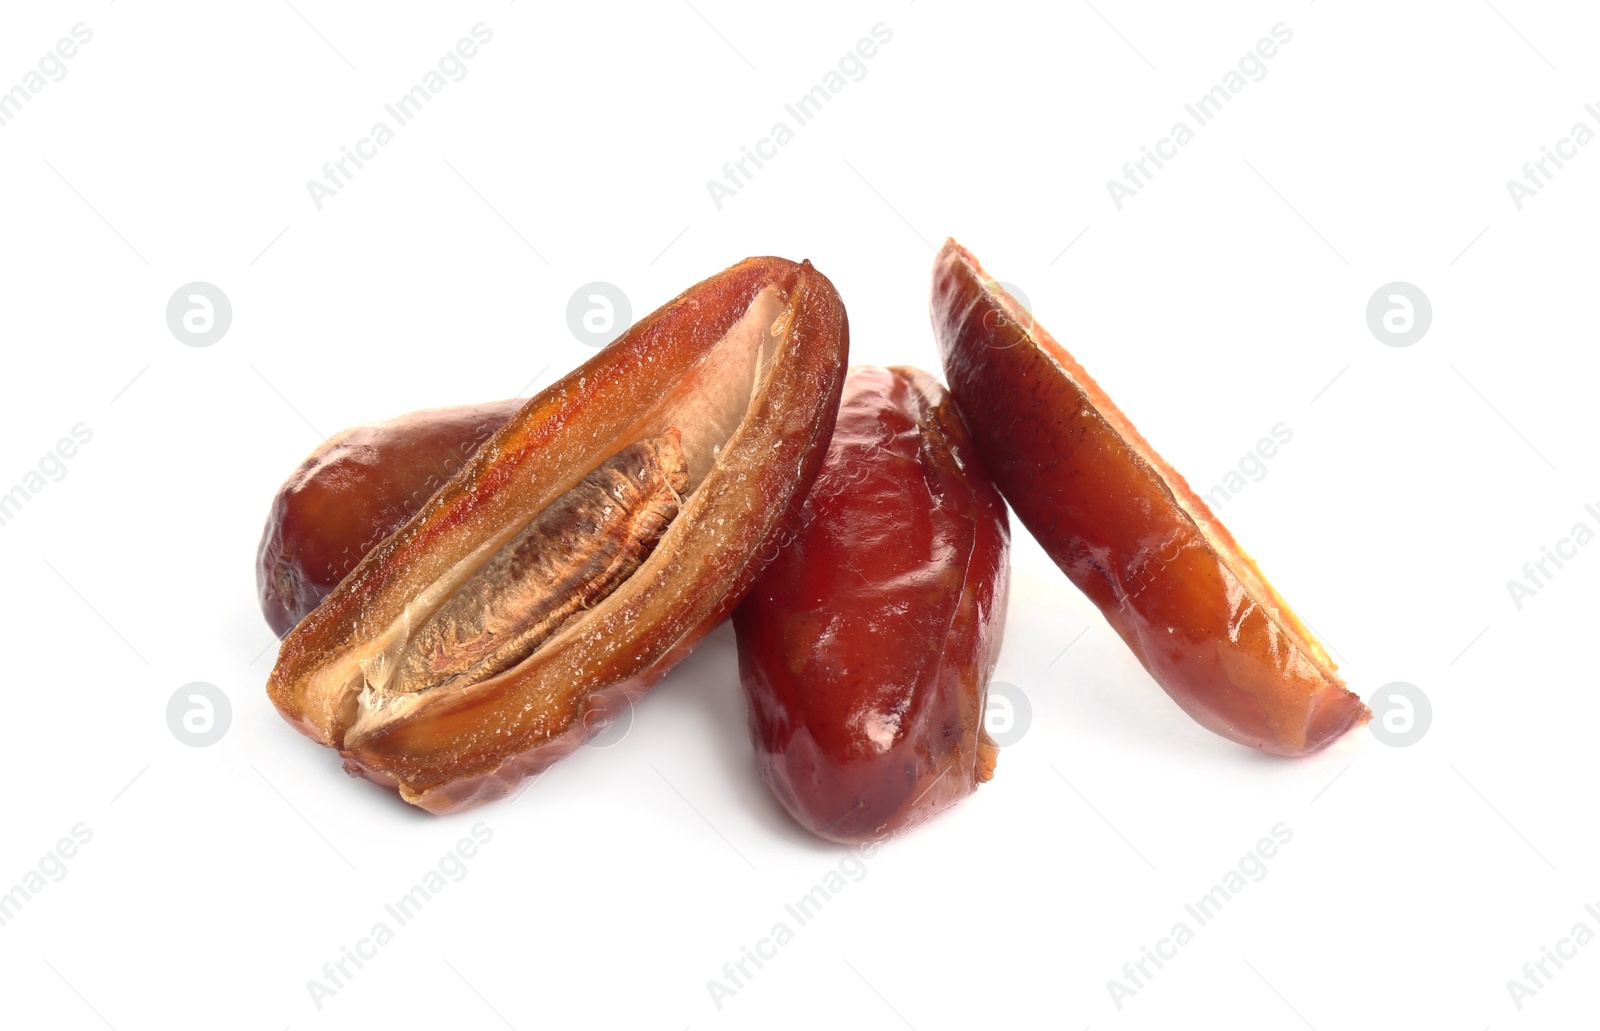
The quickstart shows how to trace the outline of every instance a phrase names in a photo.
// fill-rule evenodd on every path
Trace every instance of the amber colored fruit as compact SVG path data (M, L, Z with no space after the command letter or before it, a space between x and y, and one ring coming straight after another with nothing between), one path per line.
M740 668L759 769L778 800L802 826L827 839L846 843L879 838L903 829L962 799L992 775L997 749L983 727L987 685L999 651L1007 597L1009 532L1004 502L987 476L957 412L934 377L918 369L861 367L848 375L832 443L798 524L735 614Z
M257 585L262 613L279 638L322 601L371 548L414 514L434 491L458 471L477 448L523 406L522 398L489 403L430 409L348 429L329 439L301 464L274 496L258 550Z
M600 725L642 695L738 602L760 571L759 556L794 517L827 448L847 361L848 329L843 305L832 285L808 263L754 257L708 279L663 306L530 401L407 521L379 543L284 640L267 692L284 717L310 737L341 752L349 769L398 788L404 800L439 813L495 798L581 745ZM394 690L394 674L412 632L532 519L618 451L672 430L679 431L689 482L681 506L642 564L610 594L580 612L509 670L419 691Z
M948 241L935 259L930 312L950 387L988 469L1019 518L1067 575L1097 606L1155 679L1193 718L1216 733L1264 751L1289 756L1313 753L1371 716L1364 704L1346 688L1322 645L1271 586L1203 502L1145 440L1071 355L954 241Z

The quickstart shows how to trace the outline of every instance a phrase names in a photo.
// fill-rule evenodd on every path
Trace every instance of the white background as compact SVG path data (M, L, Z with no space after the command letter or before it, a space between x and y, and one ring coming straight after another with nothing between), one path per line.
M94 837L0 932L0 1021L11 1027L820 1027L1566 1028L1595 1008L1600 945L1587 945L1518 1010L1506 985L1600 903L1592 798L1595 675L1575 654L1592 640L1600 547L1586 547L1518 610L1506 581L1593 515L1595 193L1600 147L1588 146L1518 211L1505 187L1600 101L1594 12L1552 2L1135 4L686 4L83 3L7 5L0 30L0 89L16 84L79 21L95 36L0 133L4 395L0 490L10 489L78 422L94 439L0 533L6 654L0 891L19 881L78 822ZM253 553L275 487L327 433L377 416L534 390L592 354L566 327L568 296L593 279L619 284L638 315L749 253L813 259L847 299L855 361L938 366L925 310L932 246L953 234L1024 295L1158 448L1205 492L1280 421L1294 438L1219 514L1329 644L1358 694L1404 680L1431 698L1434 724L1415 746L1390 748L1364 729L1310 760L1269 760L1207 733L1181 714L1019 526L1009 633L996 675L1029 698L1032 722L986 786L943 818L891 843L719 1010L706 986L846 856L791 825L754 773L729 629L718 630L640 706L624 740L564 761L517 801L434 819L340 773L337 758L289 730L262 692L275 642L256 610ZM494 40L320 212L305 188L481 20ZM1120 212L1105 187L1281 21L1294 39ZM494 836L453 883L318 1010L306 988L480 820ZM1294 836L1252 883L1119 1010L1107 987L1280 821ZM894 37L721 211L705 188L880 21ZM232 727L214 747L187 747L166 726L167 699L191 680L215 683L232 701ZM217 345L185 347L165 325L167 298L195 279L227 292L234 323ZM1433 326L1413 347L1385 347L1366 326L1367 298L1398 279L1431 298Z

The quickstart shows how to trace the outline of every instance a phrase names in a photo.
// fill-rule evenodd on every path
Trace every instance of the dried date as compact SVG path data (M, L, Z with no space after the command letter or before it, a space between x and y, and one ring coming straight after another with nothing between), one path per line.
M317 741L339 750L350 769L397 788L404 800L439 813L499 797L574 749L592 732L596 712L610 712L642 695L738 602L760 571L759 555L784 530L816 474L833 427L847 357L848 329L843 305L829 281L809 264L755 257L710 278L643 319L590 360L529 401L406 521L377 544L285 638L267 692L287 720ZM638 565L603 592L577 591L580 603L527 653L437 680L398 675L408 662L427 661L428 645L411 642L436 614L459 603L454 629L505 616L495 591L470 603L452 601L480 570L497 561L559 567L557 554L515 554L518 536L553 506L571 505L571 493L621 450L676 433L684 480L664 468L666 487L681 497L658 537L633 521L647 509L666 517L659 493L630 516L620 538L637 545L654 538ZM540 606L551 597L513 579L496 581ZM558 548L562 533L545 536L546 545Z
M987 274L971 254L952 240L937 254L930 310L951 391L997 484L1019 518L1068 577L1092 600L1158 683L1191 717L1220 735L1267 752L1292 756L1316 751L1371 717L1365 705L1347 689L1322 644L1275 591L1201 499L1146 441L1072 356Z
M846 382L833 440L795 532L735 613L740 666L758 767L775 796L797 822L822 837L845 843L873 839L901 830L962 799L992 775L998 749L983 728L987 684L997 658L1007 602L1009 535L1005 506L979 460L957 411L937 381L918 368L853 368Z

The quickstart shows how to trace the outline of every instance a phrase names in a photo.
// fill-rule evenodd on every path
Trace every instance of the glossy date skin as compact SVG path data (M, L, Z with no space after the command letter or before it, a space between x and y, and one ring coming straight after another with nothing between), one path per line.
M734 616L740 668L759 769L777 799L798 823L823 838L848 843L877 839L904 829L965 797L992 775L998 749L983 728L987 686L999 649L1007 597L1009 534L1006 511L944 389L927 373L916 369L860 367L848 376L831 446L799 522Z
M738 603L760 572L760 556L793 520L827 449L848 356L848 327L843 303L827 279L808 262L752 257L702 282L643 319L585 363L530 400L405 522L377 544L285 638L266 691L285 719L308 736L340 752L349 770L398 789L403 800L435 813L498 799L573 750L650 688ZM671 507L665 527L627 579L586 603L515 665L417 690L396 679L412 635L526 527L609 460L632 446L666 436L682 449L686 483ZM567 526L579 548L602 548L644 533L634 524L593 535L584 524ZM551 540L569 536L548 527Z
M260 607L269 625L280 638L321 602L375 545L414 514L435 490L461 469L477 448L521 408L525 400L512 399L490 403L428 409L344 430L320 447L300 465L274 496L258 550L257 582Z
M1183 479L1151 447L1070 354L988 275L970 253L951 240L934 261L931 313L950 388L996 483L1019 518L1063 571L1098 607L1160 685L1193 719L1222 736L1269 753L1295 757L1317 751L1371 717L1364 703L1346 688L1325 650Z

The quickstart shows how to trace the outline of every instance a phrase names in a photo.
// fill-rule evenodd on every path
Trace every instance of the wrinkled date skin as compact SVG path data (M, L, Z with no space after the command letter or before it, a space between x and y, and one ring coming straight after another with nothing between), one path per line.
M340 751L347 768L398 790L403 800L437 813L493 800L569 753L648 690L739 602L761 571L761 556L798 516L831 436L849 351L846 311L831 283L808 263L753 257L703 282L643 319L585 363L521 406L413 515L381 540L285 638L266 690L284 718L311 738Z
M1159 684L1198 722L1220 735L1270 753L1293 756L1315 752L1371 717L1366 707L1343 683L1321 644L1271 587L1224 527L1068 353L953 240L936 256L930 312L952 394L996 483L1020 519L1073 582L1093 601Z
M526 403L521 398L484 404L429 409L348 429L328 441L302 463L274 496L258 551L257 586L263 616L280 638L323 600L371 548L414 514L435 490L463 467L469 457Z
M850 371L830 449L796 528L735 614L740 669L760 772L779 801L803 827L829 840L848 843L876 839L903 829L958 801L991 777L998 749L983 728L987 686L998 653L1007 601L1009 533L1006 511L944 389L928 374L918 369L861 367Z

